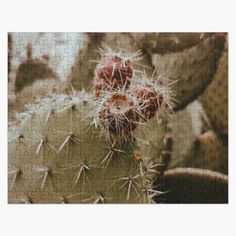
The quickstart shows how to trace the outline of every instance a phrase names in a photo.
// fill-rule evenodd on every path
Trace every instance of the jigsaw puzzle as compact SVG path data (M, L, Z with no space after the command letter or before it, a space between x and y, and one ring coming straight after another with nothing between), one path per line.
M228 203L228 60L227 33L41 33L8 33L8 203L19 203L153 203Z

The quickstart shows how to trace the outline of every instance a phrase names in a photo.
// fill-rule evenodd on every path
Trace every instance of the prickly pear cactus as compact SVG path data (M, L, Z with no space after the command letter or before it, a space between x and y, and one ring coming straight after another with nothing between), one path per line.
M166 132L166 123L162 116L165 112L162 108L168 107L170 110L172 103L171 92L168 86L162 86L155 82L154 78L147 78L143 72L134 70L132 64L135 60L139 60L139 53L128 55L122 52L114 53L109 47L103 47L101 59L96 68L93 89L93 93L73 91L70 95L60 94L43 99L37 106L32 106L26 116L20 122L18 127L9 129L9 203L16 203L146 203L153 203L153 196L165 194L154 187L154 177L163 172L164 165L161 160L161 153L164 146L164 136ZM156 119L156 113L160 115Z

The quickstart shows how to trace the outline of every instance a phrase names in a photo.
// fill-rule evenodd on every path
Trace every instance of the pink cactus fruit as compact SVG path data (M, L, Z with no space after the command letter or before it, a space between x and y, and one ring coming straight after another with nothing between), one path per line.
M108 95L104 100L101 106L101 108L99 112L99 117L102 125L105 129L106 130L114 134L127 134L129 133L137 127L137 123L140 118L139 114L136 108L139 104L135 104L136 102L131 96L126 93L122 92L118 91L120 92L114 92Z
M150 83L146 83L145 85L139 85L135 88L134 92L134 96L135 96L138 98L139 102L139 107L141 107L141 111L145 118L148 120L154 116L155 116L156 113L158 109L161 105L163 101L163 96L155 89L154 85Z
M97 77L100 79L103 84L115 89L118 88L123 88L127 89L129 88L131 79L133 74L133 70L131 66L131 63L129 59L123 59L122 57L109 55L104 58L102 58L100 62L98 64L96 70Z

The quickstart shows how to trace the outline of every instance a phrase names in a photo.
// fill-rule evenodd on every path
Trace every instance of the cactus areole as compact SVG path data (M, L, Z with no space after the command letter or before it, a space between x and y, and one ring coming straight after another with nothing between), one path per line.
M101 111L99 113L99 117L103 126L106 129L113 133L117 134L128 133L134 129L137 125L137 121L139 120L139 116L136 110L135 109L135 105L136 105L134 100L126 94L121 92L114 92L114 93L107 97L102 105Z

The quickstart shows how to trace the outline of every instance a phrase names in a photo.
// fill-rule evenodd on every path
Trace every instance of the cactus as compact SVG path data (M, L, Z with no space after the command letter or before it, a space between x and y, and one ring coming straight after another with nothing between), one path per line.
M223 138L227 144L228 128L228 53L224 52L219 62L219 66L214 77L212 82L205 91L199 99L200 100L207 115L210 121L212 127L219 136Z
M153 57L153 63L156 67L156 70L158 74L166 73L168 78L174 81L179 80L181 86L177 83L173 86L173 90L175 91L178 102L174 108L174 110L178 110L183 108L198 97L205 90L208 85L212 80L217 68L218 61L222 53L224 46L225 38L220 35L214 35L201 41L197 44L191 48L179 52L162 55L156 54Z
M208 170L204 169L192 168L177 168L166 171L163 176L157 180L157 184L162 187L158 188L163 191L168 191L168 194L166 194L164 199L159 197L155 199L157 202L174 203L228 203L228 176L221 173Z
M166 112L163 108L172 106L171 91L168 87L153 82L155 76L149 80L144 73L133 69L132 63L136 54L130 56L125 53L115 54L107 46L103 54L104 60L108 61L119 56L119 60L113 62L117 63L114 70L118 69L117 74L105 63L101 73L97 73L94 79L95 83L99 81L107 86L94 87L93 94L83 91L77 93L74 89L72 94L67 95L63 94L51 96L44 99L37 105L32 105L27 114L21 121L18 127L9 128L9 203L130 203L153 203L153 197L165 193L155 189L154 183L154 176L162 174L164 167L160 157L163 146L163 140L166 130L166 123L164 119L158 126L156 130L152 128L158 125L154 116L158 111L160 118ZM127 73L123 69L127 64L131 73ZM130 86L120 81L126 80L132 81ZM100 70L102 61L101 60L96 69ZM110 87L105 83L110 82ZM128 64L124 63L129 60Z
M224 52L219 60L217 69L212 81L200 97L195 101L187 106L186 109L183 109L175 113L171 118L168 125L171 129L174 141L172 153L172 158L168 168L183 167L188 167L203 168L228 174L228 164L227 123L228 119L227 102L227 52Z

